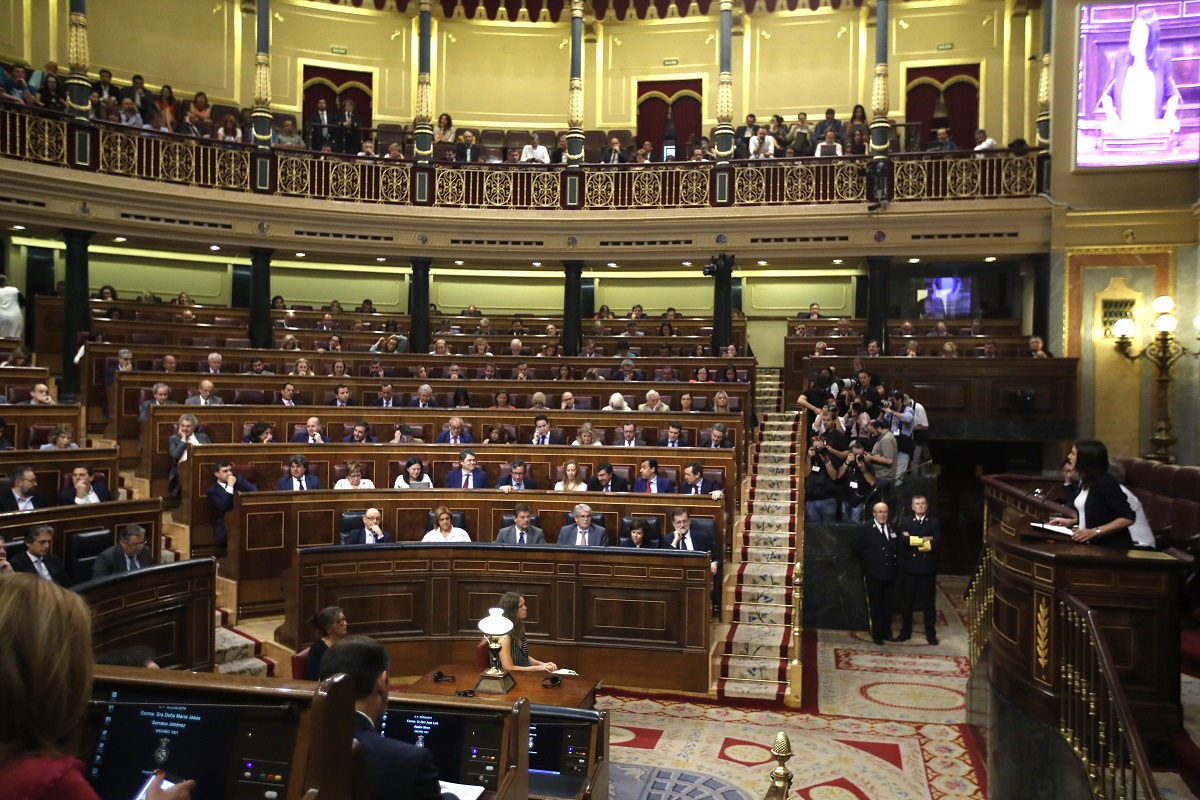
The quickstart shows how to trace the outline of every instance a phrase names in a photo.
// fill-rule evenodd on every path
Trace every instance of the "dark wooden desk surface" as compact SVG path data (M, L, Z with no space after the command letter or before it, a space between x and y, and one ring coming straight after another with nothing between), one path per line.
M559 675L563 682L558 686L545 688L541 685L550 673L511 671L517 685L505 696L526 698L534 704L590 709L595 707L595 691L602 685L600 680L583 676ZM483 670L476 664L452 663L437 666L415 683L402 687L396 690L402 692L454 697L457 691L474 688ZM455 681L434 681L435 672L455 677ZM479 693L485 697L498 697L487 693Z

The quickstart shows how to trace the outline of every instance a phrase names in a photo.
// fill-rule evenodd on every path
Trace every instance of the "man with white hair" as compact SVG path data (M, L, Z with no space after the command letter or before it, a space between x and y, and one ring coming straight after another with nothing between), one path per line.
M669 411L670 407L661 401L661 397L658 391L652 389L647 392L645 397L646 401L638 406L638 411L659 412Z

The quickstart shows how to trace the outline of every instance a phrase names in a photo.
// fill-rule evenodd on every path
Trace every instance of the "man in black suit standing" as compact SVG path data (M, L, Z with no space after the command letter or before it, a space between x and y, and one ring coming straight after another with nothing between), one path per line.
M309 119L306 129L309 150L320 151L327 146L333 146L333 115L329 112L326 99L319 99L317 106L317 112Z
M901 631L896 641L908 641L911 637L914 605L921 610L928 644L937 645L935 592L936 588L936 565L942 540L939 522L927 516L928 502L924 495L915 495L911 500L912 516L904 518L900 525L899 551L901 580L900 588L902 621Z
M597 467L592 476L588 479L587 486L588 491L609 492L627 492L629 488L628 481L624 478L615 474L612 465L607 462L602 462Z
M58 505L69 505L108 502L112 500L110 492L106 485L93 483L94 473L89 464L78 464L73 467L71 475L71 484L58 494Z
M434 751L380 735L376 727L387 708L389 687L389 655L383 645L363 635L349 635L336 642L323 656L320 663L320 678L324 679L340 673L350 675L355 692L354 737L359 743L365 760L369 795L374 800L402 796L411 800L453 800L454 795L441 793Z
M362 520L363 526L347 532L341 544L350 545L373 544L392 542L393 537L381 529L382 513L378 508L368 508L364 513Z
M11 491L0 491L0 512L9 512L33 510L46 506L45 502L35 494L37 486L37 480L33 469L26 465L19 465L10 471Z
M168 451L175 464L171 469L169 475L169 491L173 497L178 497L180 492L179 481L179 464L186 460L188 444L210 444L211 440L207 434L195 430L198 425L198 420L193 414L183 414L177 422L177 432L168 437Z
M134 571L152 566L151 551L144 547L146 540L146 530L139 525L131 524L122 526L118 535L118 543L100 553L94 563L92 577L97 578Z
M894 640L891 631L891 595L898 572L899 562L898 550L899 538L888 522L889 507L885 502L878 502L873 507L873 522L858 526L853 533L852 550L861 563L866 588L872 638L877 645Z
M337 125L333 135L334 137L333 147L336 152L347 154L359 153L361 120L355 111L355 103L348 99L343 102L341 110L336 116Z
M482 161L482 152L480 146L475 142L473 133L470 131L464 131L462 135L463 142L456 146L454 161L468 163Z
M26 547L25 552L17 554L9 561L14 571L32 573L65 587L71 586L72 582L68 577L61 561L49 552L54 534L54 528L47 524L39 524L31 527L24 536Z

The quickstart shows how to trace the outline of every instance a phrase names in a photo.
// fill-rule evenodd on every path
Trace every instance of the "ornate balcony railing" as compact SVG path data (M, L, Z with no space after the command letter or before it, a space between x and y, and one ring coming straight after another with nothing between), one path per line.
M644 210L758 206L850 205L886 201L902 204L955 200L1003 200L1035 197L1040 191L1042 152L936 153L898 154L877 165L862 157L787 159L737 162L721 168L708 161L625 165L586 165L578 172L558 166L515 164L415 164L411 162L284 149L266 149L93 122L0 101L0 158L196 187L288 197L427 207L536 210Z

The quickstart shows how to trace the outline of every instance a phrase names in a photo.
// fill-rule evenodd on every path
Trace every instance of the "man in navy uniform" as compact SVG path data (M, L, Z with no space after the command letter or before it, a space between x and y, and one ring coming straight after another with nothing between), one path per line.
M911 637L914 607L922 612L927 642L931 645L937 645L935 592L936 588L936 566L942 539L939 521L928 516L928 501L924 495L915 495L911 500L912 516L904 518L900 525L899 553L901 580L900 596L901 600L902 626L897 641L908 641Z
M856 527L852 540L852 550L861 563L866 588L872 639L877 645L894 640L891 631L891 595L898 572L899 562L898 548L899 540L898 534L888 523L889 508L885 502L878 502L873 507L873 522Z

